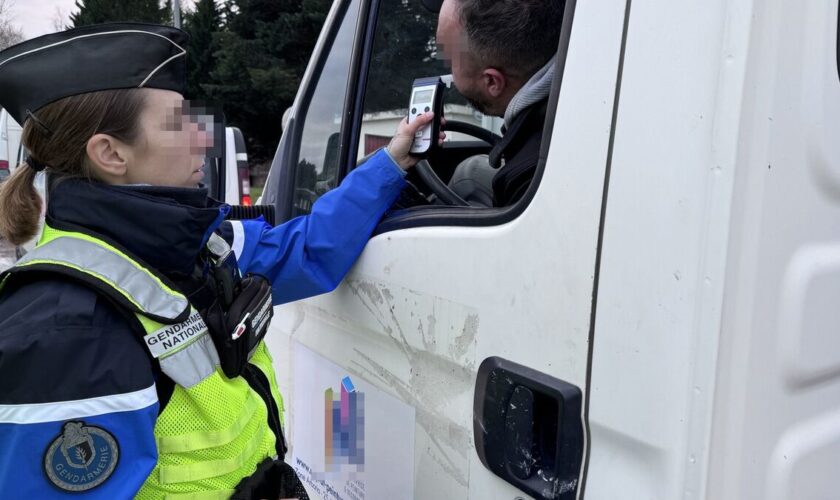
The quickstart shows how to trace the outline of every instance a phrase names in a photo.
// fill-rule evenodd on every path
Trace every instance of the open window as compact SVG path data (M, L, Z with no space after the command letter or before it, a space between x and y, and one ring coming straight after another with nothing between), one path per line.
M352 85L352 68L357 65L353 60L357 26L365 20L360 14L361 0L336 0L332 6L302 82L294 105L284 127L284 131L265 186L261 203L274 205L276 222L281 222L310 212L313 203L324 193L338 185L346 169L342 169L342 155L346 148L341 138L345 122L348 90Z
M420 0L379 0L364 94L362 98L362 112L356 119L360 119L357 161L388 142L402 119L408 114L412 83L417 78L436 77L448 74L452 71L440 56L436 43L437 13L424 6ZM467 157L489 152L491 145L475 135L499 134L503 123L501 118L484 115L472 108L453 85L444 92L444 114L449 124L448 139L442 149L435 150L429 161L443 182L448 182L456 166ZM477 133L452 132L452 125L462 123L467 125L463 130L482 129Z
M367 155L387 144L401 119L406 116L413 82L417 78L445 75L452 72L439 55L435 37L438 13L428 6L437 2L426 0L346 0L335 2L296 101L295 108L283 137L268 180L264 202L275 204L278 222L309 212L314 201L333 187ZM408 179L418 190L387 216L376 231L383 232L402 228L433 225L496 225L512 220L520 214L532 199L541 178L555 114L575 2L569 0L565 3L561 40L555 60L554 79L547 107L538 166L529 187L516 203L501 207L452 206L440 203L416 172L410 172ZM490 152L493 143L501 134L503 119L478 113L452 85L444 94L444 112L447 122L447 142L427 159L436 176L445 184L450 181L457 166L465 159Z

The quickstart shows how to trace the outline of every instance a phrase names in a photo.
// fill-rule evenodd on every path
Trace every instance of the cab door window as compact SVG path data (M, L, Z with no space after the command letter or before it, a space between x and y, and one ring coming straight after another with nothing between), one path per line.
M309 213L314 202L327 191L337 186L343 177L369 155L388 144L399 124L408 114L414 79L450 75L451 69L438 47L436 37L438 14L425 5L435 3L421 0L336 0L335 6L347 6L341 20L334 20L326 29L336 37L313 58L313 64L324 61L323 66L300 91L305 96L298 105L290 131L285 132L272 171L267 188L275 192L265 201L276 204L278 222ZM495 225L508 222L523 212L534 192L532 185L519 204L493 206L492 189L486 187L488 174L494 173L485 157L500 140L503 119L479 112L452 85L444 91L443 110L447 141L429 155L429 168L410 170L407 177L410 185L378 228L378 232L428 225ZM459 166L470 167L474 161L479 166L482 193L490 189L490 202L471 206L445 199L448 186ZM559 81L567 45L561 42L556 59L555 83ZM546 114L551 117L555 110L559 85L554 85ZM541 176L544 159L534 171L535 184ZM570 16L563 23L566 40L572 23ZM541 144L540 158L544 158L548 144ZM546 122L547 131L553 122Z
M415 79L448 75L451 71L440 56L436 43L437 14L425 8L419 0L380 0L369 72L367 78L357 157L362 158L387 142L396 130L398 124L408 113L412 84ZM502 119L486 116L472 108L453 86L444 92L444 114L447 120L461 121L498 133L502 124ZM448 141L453 142L473 141L473 138L455 132L448 134Z
M339 165L340 134L343 120L343 114L359 7L359 0L353 0L349 6L329 53L308 106L302 115L303 125L298 156L295 169L294 188L291 215L296 216L309 213L314 202L323 194L338 185L340 172Z

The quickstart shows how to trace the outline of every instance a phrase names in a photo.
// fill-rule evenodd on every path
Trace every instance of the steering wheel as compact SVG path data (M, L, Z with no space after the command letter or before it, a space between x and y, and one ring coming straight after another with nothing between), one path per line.
M421 160L416 164L415 169L420 179L427 188L443 202L448 205L457 206L471 206L441 180L429 163L425 160ZM501 139L501 136L481 127L466 122L446 120L446 132L458 132L478 139L487 143L492 147Z

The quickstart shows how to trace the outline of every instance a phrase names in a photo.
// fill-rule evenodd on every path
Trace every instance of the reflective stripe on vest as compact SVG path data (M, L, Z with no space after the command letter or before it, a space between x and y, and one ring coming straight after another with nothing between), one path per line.
M108 244L80 233L60 232L45 227L45 239L34 249L19 260L14 267L24 267L36 264L57 264L67 266L96 278L121 293L144 313L167 319L174 320L183 314L191 306L186 298L181 294L171 289L161 282L159 278Z
M186 388L192 387L211 375L219 364L219 358L206 326L199 313L192 309L185 296L165 285L157 276L111 245L85 234L57 230L47 226L37 247L20 259L14 268L23 269L37 265L42 268L66 267L93 278L111 290L119 293L138 309L135 313L146 331L146 343L153 358L158 358L162 371L176 383ZM172 321L184 315L188 309L191 313L184 322L167 325L156 322L151 316Z
M198 312L193 310L188 319L181 323L170 325L163 325L144 318L139 318L148 334L143 338L152 357L158 359L162 371L179 385L185 388L192 387L214 373L220 362L217 351L213 343L206 325Z

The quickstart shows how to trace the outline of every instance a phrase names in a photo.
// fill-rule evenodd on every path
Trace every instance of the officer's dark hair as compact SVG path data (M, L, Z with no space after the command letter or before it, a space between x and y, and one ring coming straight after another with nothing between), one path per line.
M527 79L548 62L556 53L558 49L565 0L457 0L461 22L465 32L470 51L482 67L494 67L514 76Z
M140 89L118 89L93 92L69 97L48 104L37 110L35 119L28 118L23 126L21 142L37 161L48 166L47 170L55 181L70 177L93 178L86 152L87 140L96 134L107 134L128 144L135 144L140 134L140 116L145 104L145 92ZM0 236L19 246L34 237L37 233L42 202L33 184L37 172L32 166L25 162L20 164L12 176L0 185Z

